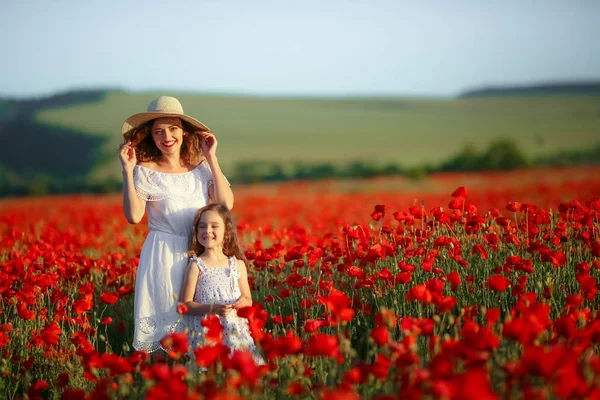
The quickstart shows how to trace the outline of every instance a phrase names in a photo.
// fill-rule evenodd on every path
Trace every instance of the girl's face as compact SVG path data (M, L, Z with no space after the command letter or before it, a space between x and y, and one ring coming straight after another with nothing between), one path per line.
M225 229L225 223L217 211L208 210L203 212L197 226L197 241L206 249L210 249L218 247L222 247L224 239Z
M154 142L158 149L164 154L174 154L180 151L183 140L184 131L181 122L180 118L159 118L154 120L151 131Z

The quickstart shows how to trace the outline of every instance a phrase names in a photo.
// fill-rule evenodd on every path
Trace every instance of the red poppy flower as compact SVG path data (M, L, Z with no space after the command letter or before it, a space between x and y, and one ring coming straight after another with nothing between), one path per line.
M307 355L318 356L334 357L339 354L338 341L337 336L330 336L323 333L317 333L309 338L305 351Z
M92 309L93 305L93 298L91 293L87 293L81 298L73 302L73 310L78 314L82 314Z
M241 350L235 350L230 359L223 360L223 364L226 369L232 369L237 370L242 378L242 380L251 385L254 385L260 376L260 370L254 360L252 353L247 350L243 349Z
M452 296L444 296L440 301L436 303L438 308L438 311L441 313L449 312L453 309L457 302L456 298Z
M305 310L311 308L314 303L313 299L309 298L303 298L300 303L300 307Z
M105 293L101 293L100 296L101 301L106 304L110 305L115 303L118 299L118 297L113 294Z
M377 356L375 363L370 367L370 373L377 379L385 382L387 379L391 365L390 359L386 356L380 353Z
M323 321L314 319L309 319L305 321L304 327L304 331L308 333L312 333L316 331L323 325Z
M481 245L474 245L472 249L472 253L473 255L478 254L481 256L481 259L488 259L488 253L486 249Z
M520 211L521 205L520 203L516 202L509 202L506 206L507 211L516 212Z
M591 251L593 256L598 257L600 257L600 243L593 243L591 246Z
M349 321L354 317L354 311L351 307L351 301L346 294L334 288L333 288L328 295L323 298L323 300L327 308L331 313L334 318L341 321Z
M100 355L103 367L109 369L111 376L118 376L122 374L129 373L133 371L133 367L127 358L110 353Z
M455 198L449 202L448 207L449 208L453 210L460 210L464 208L465 203L464 199L460 197L457 197Z
M188 312L188 307L185 303L181 302L178 302L177 305L177 312L180 314L187 314Z
M451 197L454 197L467 198L467 190L465 186L459 186L451 195Z
M385 326L379 326L381 327L374 328L371 332L371 333L370 337L374 340L377 345L381 346L387 344L389 341L389 332L387 327Z
M486 314L487 326L491 326L499 319L500 315L500 309L498 308L490 308L486 310Z
M201 320L201 325L207 328L207 330L205 334L205 338L209 341L214 342L220 342L223 336L222 331L223 331L223 327L218 316L213 314L207 316Z
M40 336L44 342L51 345L55 345L59 343L60 339L60 335L63 333L61 329L56 322L52 322L44 328L40 334Z
M217 362L221 357L221 356L229 354L229 350L227 346L221 343L219 343L213 346L208 346L198 347L194 349L194 353L196 364L200 367L209 367Z
M169 356L174 359L178 359L184 354L188 351L189 346L188 341L188 337L187 333L181 332L173 332L161 340L160 343L163 348L167 349Z
M4 348L5 347L10 343L10 339L7 333L3 331L0 331L0 348Z
M384 217L385 215L385 205L377 205L374 207L374 211L371 214L371 218L376 221L378 221Z
M85 391L81 389L71 388L67 388L63 393L61 396L61 400L85 400L86 398L86 393Z
M63 372L58 375L56 381L56 386L59 387L63 388L67 386L70 380L70 374L67 372Z
M510 284L510 280L505 277L501 275L491 275L488 279L488 287L492 290L502 292L506 290L509 286Z
M457 290L461 283L461 279L457 271L453 270L448 274L446 278L448 282L450 282L451 287L453 291Z
M17 312L19 316L20 317L25 320L31 320L35 318L35 313L27 308L27 304L23 303L18 303L17 308Z
M414 285L409 291L406 296L407 301L420 301L424 303L431 303L433 298L431 293L425 285Z
M287 386L286 391L287 394L296 396L304 394L306 390L303 385L300 381L295 381L293 382Z

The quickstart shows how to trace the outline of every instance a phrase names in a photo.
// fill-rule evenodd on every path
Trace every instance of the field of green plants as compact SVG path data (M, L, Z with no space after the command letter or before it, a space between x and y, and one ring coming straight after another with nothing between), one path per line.
M289 164L293 162L316 163L320 162L345 163L354 161L395 164L405 166L421 166L427 163L437 163L457 153L469 144L480 151L499 137L515 141L528 156L553 154L560 150L582 149L599 142L600 123L599 100L596 96L464 98L460 99L342 98L338 99L258 98L227 96L203 96L188 94L176 94L187 113L205 122L219 138L222 165L227 168L241 161L271 161ZM105 148L107 154L113 154L120 142L120 125L131 114L144 111L149 101L162 93L129 94L122 92L109 92L103 100L78 106L44 109L34 116L40 122L108 138ZM104 173L120 177L116 159L105 167Z

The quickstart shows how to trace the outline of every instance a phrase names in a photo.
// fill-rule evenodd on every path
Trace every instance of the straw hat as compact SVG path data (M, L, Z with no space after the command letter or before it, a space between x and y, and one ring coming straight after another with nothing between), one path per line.
M181 103L176 98L167 96L160 96L150 102L147 108L147 112L135 114L128 118L122 126L122 134L124 134L130 130L139 126L153 119L165 117L177 117L188 122L204 131L211 131L208 127L201 122L191 117L184 114Z

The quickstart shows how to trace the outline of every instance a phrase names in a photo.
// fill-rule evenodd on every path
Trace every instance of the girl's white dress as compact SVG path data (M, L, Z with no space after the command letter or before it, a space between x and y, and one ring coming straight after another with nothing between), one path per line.
M201 304L233 304L240 298L241 294L238 281L240 277L240 272L237 266L238 259L234 256L228 258L228 265L220 267L207 267L201 258L192 257L199 269L200 274L197 281L194 297L194 302ZM237 316L236 310L232 310L228 315L219 317L223 330L223 342L232 351L242 349L251 351L256 364L264 364L264 361L259 353L251 336L247 319ZM190 342L192 351L195 347L210 344L204 340L204 335L207 329L200 324L204 316L192 318L190 336Z
M213 183L212 172L207 162L203 161L194 170L184 173L162 173L137 165L134 169L134 184L138 196L146 201L146 211L148 219L149 232L142 247L135 283L134 314L134 332L133 347L137 350L152 352L161 348L160 341L164 336L176 331L185 331L186 323L177 312L176 308L186 266L188 262L188 247L193 225L193 220L198 209L208 204L209 198L208 189Z

